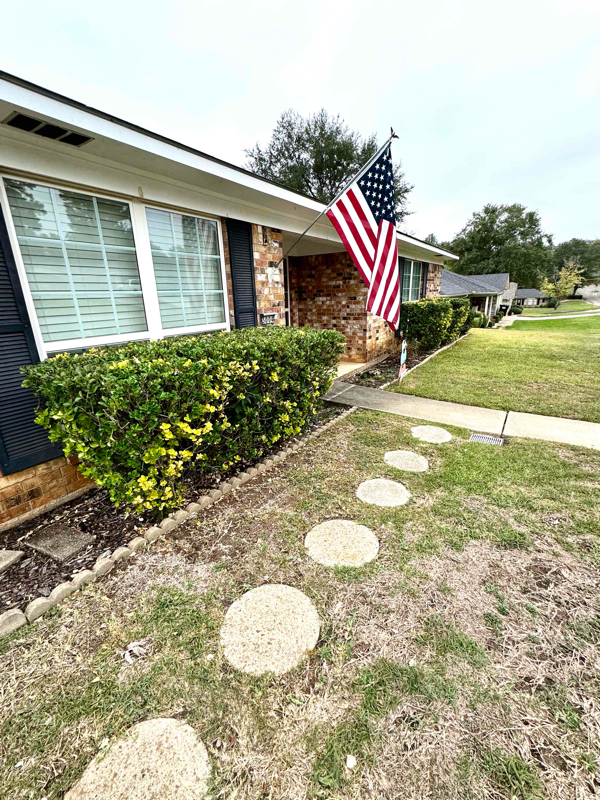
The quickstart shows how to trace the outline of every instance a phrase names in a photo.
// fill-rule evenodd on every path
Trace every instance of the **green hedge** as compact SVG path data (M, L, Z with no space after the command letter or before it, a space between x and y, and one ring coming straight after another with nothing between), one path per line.
M416 344L420 350L425 351L434 350L453 341L468 330L472 325L476 312L471 313L468 299L460 298L423 299L417 302L403 303L401 307L400 330L408 341Z
M465 298L450 298L453 313L451 322L447 333L449 341L453 341L467 331L471 327L468 323L470 315L470 301Z
M227 333L169 338L156 342L136 342L122 346L94 349L80 355L62 354L25 369L25 385L31 388L44 407L36 420L49 430L51 440L61 442L67 455L77 453L82 473L107 489L113 502L130 506L137 512L166 512L178 507L182 500L182 477L189 471L223 474L233 466L255 460L277 443L299 433L315 415L330 384L343 348L343 337L335 331L275 327L246 329Z

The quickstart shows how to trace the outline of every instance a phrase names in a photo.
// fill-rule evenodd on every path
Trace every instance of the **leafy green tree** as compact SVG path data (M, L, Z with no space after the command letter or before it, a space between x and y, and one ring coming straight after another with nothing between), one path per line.
M339 116L333 116L323 109L306 118L291 109L283 113L277 123L268 144L264 148L258 143L246 151L248 169L324 203L329 203L343 186L377 151L378 143L375 134L364 138L357 132L350 129ZM407 214L407 197L413 187L406 180L399 161L394 164L394 178L397 219L400 223Z
M596 240L589 240L574 238L556 245L553 254L553 264L555 275L559 272L568 260L573 258L577 259L582 270L582 283L600 283L600 239Z
M504 205L486 204L481 212L476 212L451 243L449 249L460 257L459 262L451 267L457 272L464 274L483 274L507 272L522 287L539 287L543 279L552 274L552 237L542 232L540 215L535 211L529 211L521 204Z
M557 278L553 281L544 278L540 289L555 301L555 308L558 308L562 299L573 294L575 287L581 283L583 271L577 258L573 257L566 260L564 266L559 272Z

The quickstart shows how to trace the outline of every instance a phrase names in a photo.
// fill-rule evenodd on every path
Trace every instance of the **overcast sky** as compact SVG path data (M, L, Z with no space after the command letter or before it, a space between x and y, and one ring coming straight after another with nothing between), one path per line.
M493 4L484 0L420 0L408 2L300 0L296 2L173 0L105 0L91 4L72 0L22 1L1 6L1 69L240 165L245 161L243 150L258 141L266 142L280 113L290 107L305 115L324 107L364 134L375 132L383 141L392 125L400 137L393 148L414 188L405 229L422 238L433 231L441 240L451 238L484 203L521 203L540 212L545 231L560 241L574 237L600 238L600 0L508 0Z

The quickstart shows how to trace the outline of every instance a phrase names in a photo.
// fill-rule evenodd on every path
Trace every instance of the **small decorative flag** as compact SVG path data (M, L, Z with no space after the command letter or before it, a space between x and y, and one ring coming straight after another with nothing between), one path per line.
M407 367L406 368L407 348L406 339L404 339L402 343L401 352L400 364L399 377L398 375L400 381L402 379L406 371Z
M394 331L399 327L400 293L392 162L389 144L370 165L362 171L349 187L332 205L326 212L341 238L368 289L366 310L385 319Z

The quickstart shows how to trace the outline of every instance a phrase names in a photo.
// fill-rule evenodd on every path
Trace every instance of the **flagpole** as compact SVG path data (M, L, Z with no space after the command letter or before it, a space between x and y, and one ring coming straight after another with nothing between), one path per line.
M360 177L377 159L393 139L399 138L391 128L391 133L388 138L375 154L350 180L345 183L343 187L323 210L319 214L300 236L294 242L281 257L276 265L276 269L317 222L344 193L350 185Z

